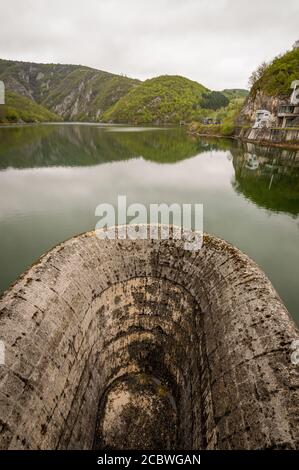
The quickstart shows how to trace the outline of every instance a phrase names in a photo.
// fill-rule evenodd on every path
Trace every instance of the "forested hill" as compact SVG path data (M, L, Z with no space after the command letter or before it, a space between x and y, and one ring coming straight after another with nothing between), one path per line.
M141 123L166 122L174 123L183 120L190 120L192 113L199 107L205 93L209 91L203 86L195 82L179 76L168 76L166 75L147 80L138 86L131 90L117 102L114 106L104 113L104 119L109 121Z
M5 83L6 91L6 115L4 120L16 122L71 121L133 123L137 124L150 123L178 123L182 121L190 122L210 115L214 116L216 110L227 108L229 103L243 96L246 91L237 89L218 91L212 91L200 84L184 77L163 75L143 82L121 75L114 74L79 65L43 64L5 60L0 60L0 79Z
M210 115L214 116L216 111L227 107L230 102L246 95L246 90L225 90L222 92L210 90L198 83L181 76L175 76L163 75L146 81L133 88L114 105L104 113L103 120L108 121L124 123L129 122L137 124L144 123L178 123L182 121L188 122L205 117Z
M57 119L89 121L100 120L105 110L117 101L133 87L137 85L140 81L87 67L78 65L46 64L0 60L0 79L5 83L6 89L14 93L14 98L18 95L26 98L31 101L32 105L37 104L54 114L59 116ZM15 107L16 99L13 103L9 94L7 100L9 111L16 113L22 118L22 107ZM37 115L36 121L40 120Z

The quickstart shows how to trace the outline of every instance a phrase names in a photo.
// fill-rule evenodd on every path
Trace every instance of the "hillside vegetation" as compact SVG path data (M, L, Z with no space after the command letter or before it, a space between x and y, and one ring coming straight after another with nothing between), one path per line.
M183 120L190 120L193 114L199 106L204 93L209 91L203 86L186 78L179 76L168 76L166 75L147 80L138 86L131 90L115 104L112 108L105 112L103 117L105 121L110 121L124 123L129 122L138 124L141 123L177 123Z
M209 117L220 118L227 113L224 111L232 102L243 101L243 96L247 94L247 90L226 90L226 93L217 91L211 91L202 85L196 82L180 76L171 76L165 75L148 80L133 88L125 95L113 106L104 113L103 120L107 122L128 123L139 124L154 123L158 124L169 123L176 124L182 122L200 121L205 117Z
M116 102L140 81L123 76L113 74L82 66L57 64L39 64L4 60L0 60L0 79L5 83L6 89L24 97L58 115L65 120L74 120L91 121L100 120L103 112ZM21 109L16 110L21 113Z
M217 91L213 91L209 93L204 93L201 102L200 100L200 104L202 108L215 110L219 109L228 105L230 100L222 93Z
M5 115L3 119L0 115L0 122L20 122L22 121L27 123L32 122L43 122L60 121L61 119L58 115L51 112L49 110L27 98L10 91L6 92L6 98Z
M189 131L193 134L204 135L221 135L225 137L228 137L233 135L235 131L236 123L243 104L244 102L244 98L236 98L231 100L227 106L222 108L217 111L213 111L210 115L213 119L220 121L220 124L216 124L206 125L200 121L196 120L191 123L189 127Z
M283 55L276 58L269 64L262 64L253 74L251 78L252 84L252 88L250 94L251 96L255 96L258 91L260 91L270 96L279 96L281 97L290 95L290 86L293 81L299 79L299 49L294 49L296 50L289 51Z
M242 89L224 89L223 91L222 89L222 94L224 94L229 100L233 99L237 99L242 98L242 99L246 98L247 95L248 97L249 92L248 90Z
M79 65L49 64L42 64L5 60L0 60L0 79L5 83L7 104L5 121L17 122L60 121L108 122L141 124L152 123L167 123L176 124L182 121L190 122L196 120L200 121L205 117L213 117L223 115L223 111L234 101L245 95L246 90L234 90L212 91L196 82L180 76L161 76L141 82L141 81Z

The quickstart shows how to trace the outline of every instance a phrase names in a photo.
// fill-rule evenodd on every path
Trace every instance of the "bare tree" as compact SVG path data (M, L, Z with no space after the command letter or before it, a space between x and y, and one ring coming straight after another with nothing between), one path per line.
M263 62L263 63L259 65L255 71L253 71L248 81L249 87L252 87L263 75L269 64L265 62Z

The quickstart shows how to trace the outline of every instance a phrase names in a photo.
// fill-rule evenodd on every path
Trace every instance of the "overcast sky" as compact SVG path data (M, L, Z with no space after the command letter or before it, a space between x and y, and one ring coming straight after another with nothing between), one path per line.
M217 89L237 87L247 87L248 78L253 69L263 61L268 60L290 48L299 36L299 0L80 0L0 0L0 58L39 62L68 63L81 64L142 79L164 74L179 74L199 82L210 88Z

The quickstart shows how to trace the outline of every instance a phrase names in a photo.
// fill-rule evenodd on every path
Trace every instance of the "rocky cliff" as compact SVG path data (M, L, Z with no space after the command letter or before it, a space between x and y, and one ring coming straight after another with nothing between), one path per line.
M265 109L271 112L274 126L278 123L276 119L278 107L281 105L288 104L290 99L292 82L299 79L299 49L295 49L275 58L271 63L259 69L259 73L254 80L249 94L239 115L237 122L238 125L248 125L252 124L255 118L255 114L258 109Z
M251 92L248 96L242 108L237 120L237 125L252 125L255 119L256 111L260 109L265 109L271 112L273 123L275 123L278 107L284 104L288 104L289 96L273 96L269 95L262 90L257 90L255 93Z
M103 113L140 81L123 76L117 75L83 66L55 64L39 64L4 60L0 60L0 78L5 84L7 90L26 98L66 120L100 120ZM8 105L12 104L8 100Z

